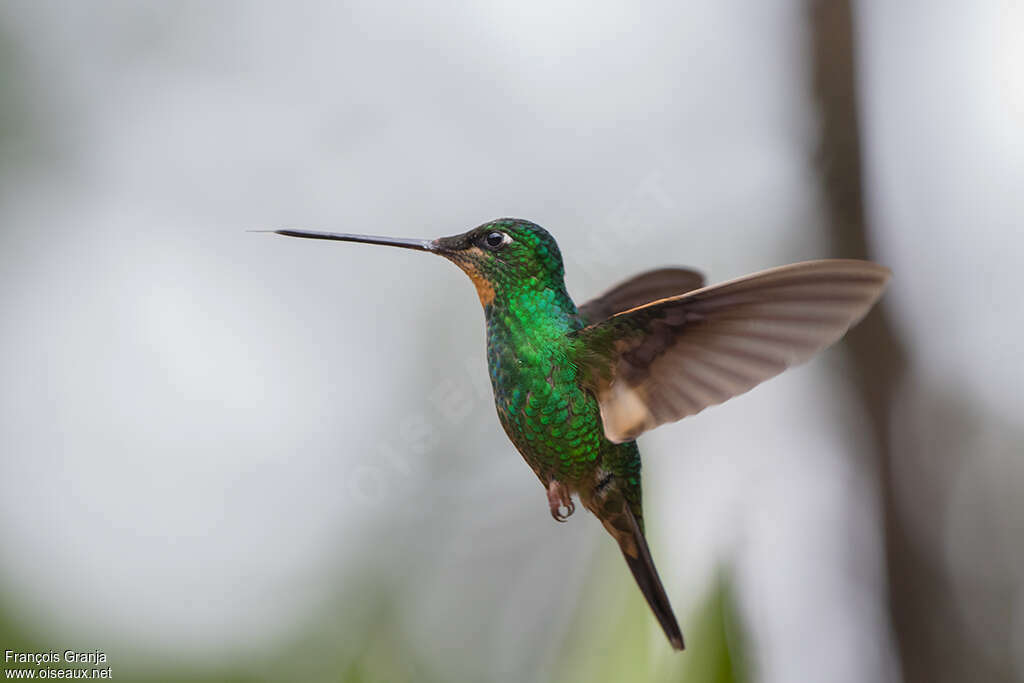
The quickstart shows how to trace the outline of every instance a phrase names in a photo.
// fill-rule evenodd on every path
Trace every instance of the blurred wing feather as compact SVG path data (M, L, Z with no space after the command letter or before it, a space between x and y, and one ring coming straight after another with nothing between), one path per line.
M595 298L583 304L578 309L578 313L586 326L608 318L617 313L657 300L682 294L704 286L704 278L700 273L693 270L681 268L663 268L642 273L619 284Z
M577 361L599 402L606 436L613 442L628 441L661 424L678 420L742 393L834 343L873 306L891 275L889 270L872 262L839 259L806 262L780 267L625 310L573 333L580 343Z

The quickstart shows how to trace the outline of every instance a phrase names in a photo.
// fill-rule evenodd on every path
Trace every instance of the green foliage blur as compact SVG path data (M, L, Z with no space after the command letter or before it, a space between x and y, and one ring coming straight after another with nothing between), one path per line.
M621 614L610 614L595 602L580 605L575 624L548 679L563 683L643 681L654 683L744 683L750 680L744 649L745 641L727 570L721 570L697 611L682 618L688 649L682 653L672 653L638 592ZM357 624L344 623L343 608L320 623L310 624L305 633L252 661L183 662L170 664L127 649L107 651L114 680L146 682L191 683L282 681L332 681L342 683L456 683L463 680L448 671L430 670L409 654L413 649L401 633L395 611L401 607L382 591L375 597L376 618ZM47 652L54 642L43 625L15 617L10 605L0 605L0 641L4 648L22 652ZM359 642L340 642L341 633L362 633ZM7 664L6 669L34 668ZM604 583L603 577L590 583ZM592 589L612 588L593 585Z

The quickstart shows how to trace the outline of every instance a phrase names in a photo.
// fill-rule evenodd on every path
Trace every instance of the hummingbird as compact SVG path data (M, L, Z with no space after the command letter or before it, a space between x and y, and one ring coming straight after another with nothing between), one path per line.
M636 437L661 424L676 421L745 392L838 341L876 303L892 273L887 268L864 260L826 259L781 266L708 287L699 272L686 268L663 268L638 274L578 307L565 288L563 259L555 239L542 227L525 219L499 218L457 235L428 240L288 229L270 231L284 236L400 247L440 255L464 270L475 286L485 316L487 361L499 423L545 489L550 515L562 523L575 511L573 496L600 521L617 543L636 582L674 650L684 650L683 636L645 539L641 489L641 460Z

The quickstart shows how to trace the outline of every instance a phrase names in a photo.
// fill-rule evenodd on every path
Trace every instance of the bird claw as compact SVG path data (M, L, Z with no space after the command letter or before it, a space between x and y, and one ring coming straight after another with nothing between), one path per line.
M575 505L568 489L563 483L552 480L549 484L547 493L551 515L558 522L565 522L573 513L575 509ZM562 513L564 507L566 512Z

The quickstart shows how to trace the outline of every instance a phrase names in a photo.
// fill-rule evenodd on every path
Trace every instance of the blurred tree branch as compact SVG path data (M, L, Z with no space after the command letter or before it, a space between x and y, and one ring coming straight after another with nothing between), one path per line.
M960 680L965 673L979 680L1012 680L1012 673L989 662L958 618L953 580L940 557L942 515L924 515L929 528L924 531L907 513L916 505L941 503L955 470L934 459L915 458L927 475L915 482L914 500L907 504L895 479L897 459L912 454L895 452L893 436L901 427L893 421L896 392L909 373L907 352L890 323L890 314L884 302L846 337L846 348L852 363L853 381L872 427L873 450L865 453L861 465L878 483L883 527L889 612L903 680L909 683L931 683ZM845 257L870 258L874 256L865 217L853 20L850 0L811 0L809 5L813 91L818 105L821 125L818 157L833 253ZM893 285L899 286L900 274L896 272Z

